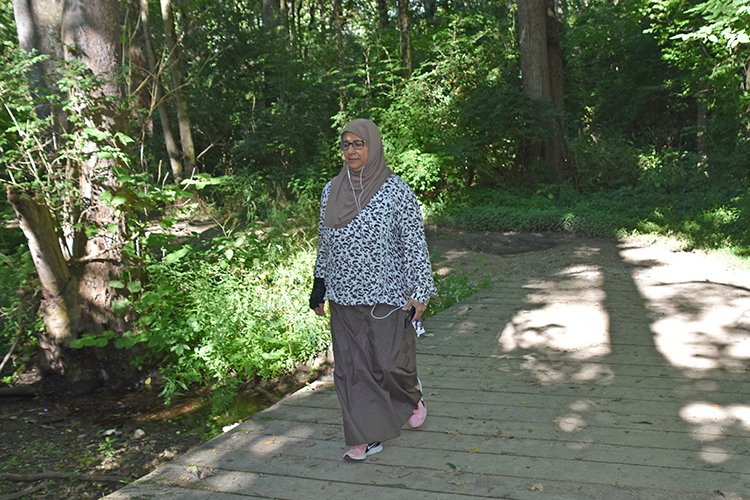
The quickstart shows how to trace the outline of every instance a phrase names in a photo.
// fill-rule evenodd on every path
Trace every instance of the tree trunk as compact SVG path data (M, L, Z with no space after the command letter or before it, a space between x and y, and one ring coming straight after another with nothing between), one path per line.
M99 145L91 142L85 148L91 155L90 160L80 164L80 189L87 208L87 225L100 228L97 234L87 238L83 255L77 254L73 258L83 263L74 267L79 272L80 290L87 322L86 327L87 331L98 332L107 329L123 331L122 319L111 311L111 303L117 292L109 286L109 281L120 278L121 252L125 229L124 216L113 207L99 203L101 193L118 189L112 170L115 165L114 160L98 158L95 152ZM119 28L121 24L117 0L97 0L83 3L73 0L63 4L62 40L66 45L66 58L77 58L83 61L94 74L105 78L106 83L97 91L100 95L113 98L121 98L121 91L116 82L115 78L119 63ZM109 133L128 132L128 117L117 110L117 103L108 100L108 105L85 117L87 125ZM109 227L116 228L115 232L104 230Z
M58 38L61 31L62 11L62 2L55 0L13 0L13 8L20 48L28 52L35 50L42 54L50 55L50 59L33 67L28 75L30 89L33 95L38 95L40 87L44 87L43 75L51 75L54 67L54 60L63 58L63 52ZM52 111L49 106L43 106L36 109L38 115L42 118L48 117ZM65 114L58 109L56 120L65 128Z
M61 227L57 232L52 215L44 204L14 187L8 188L8 197L16 211L33 256L43 290L46 333L40 340L43 353L41 365L46 374L61 376L79 388L89 388L98 381L113 381L129 370L127 358L120 353L121 359L108 358L96 364L84 353L66 348L82 332L99 333L109 329L122 334L126 329L126 321L112 310L113 299L118 298L117 291L109 285L110 281L120 278L122 262L121 250L125 235L124 214L101 202L101 193L119 188L114 176L115 159L98 157L98 144L89 142L81 145L79 150L87 159L83 161L68 160L69 179L78 183L66 195L77 200L78 206L69 200L67 206L83 207L75 213L66 213L58 219ZM121 89L113 80L119 66L119 31L121 26L118 0L63 1L61 5L43 0L17 0L17 18L27 21L27 13L33 15L34 23L23 22L18 25L19 34L26 42L39 44L32 47L53 57L60 55L81 60L93 74L107 82L89 96L96 99L96 105L76 110L79 120L76 124L70 123L70 128L92 128L103 132L109 137L128 132L128 116L118 108ZM74 240L80 244L71 245L67 262L61 250L61 242L67 234L75 234ZM46 46L45 37L53 41ZM54 45L54 39L65 45ZM50 164L59 164L54 157ZM89 228L89 237L83 232Z
M431 21L433 20L436 13L437 7L437 0L424 0L424 8L427 19Z
M377 0L377 9L379 16L379 21L381 29L386 29L390 23L388 9L387 0Z
M565 127L563 115L564 109L564 76L563 72L564 58L561 45L561 40L564 29L564 25L557 19L555 9L555 0L547 0L546 8L548 60L550 83L551 101L556 113L554 117L553 136L548 142L547 160L554 165L560 178L565 179L571 178L574 174L570 155L565 138Z
M262 0L262 17L264 28L269 31L278 26L278 21L281 4L280 0Z
M556 20L554 8L554 0L518 0L518 11L522 81L525 92L531 99L545 101L555 113L543 119L550 132L547 139L529 142L525 147L525 167L540 163L546 167L546 174L543 179L530 177L532 184L539 181L554 182L568 176L570 171L569 156L564 137L564 124L562 119L563 103L563 61L559 38L564 26Z
M519 31L520 41L522 83L525 91L532 99L541 99L550 100L551 95L546 36L547 31L546 26L545 0L518 0Z
M41 284L43 296L41 307L48 335L40 337L40 345L42 352L41 367L44 373L64 374L63 351L82 332L81 298L78 292L77 279L71 274L62 252L53 221L47 206L36 197L35 193L20 192L11 184L7 188L7 197L17 214L20 227L27 240L28 246Z
M317 0L317 7L319 12L320 24L320 29L321 33L326 31L327 20L326 17L326 2L323 0Z
M409 10L409 0L397 0L398 4L398 15L400 39L400 55L403 74L404 78L410 78L412 71L411 46L410 37Z
M345 64L345 56L343 38L343 25L342 0L333 0L333 11L337 41L338 55L338 67L339 75L343 75ZM341 89L339 93L339 109L343 127L346 121L344 111L346 108L347 99L345 90Z
M704 102L703 92L701 92L696 100L697 108L697 138L696 136L697 143L698 165L703 167L707 161L707 139L706 135L707 123L707 109L705 101Z
M148 0L140 0L140 14L141 24L143 32L145 49L150 69L154 83L155 105L158 111L162 127L165 144L169 159L171 169L175 182L178 183L183 177L183 172L182 165L179 159L179 153L176 142L172 133L169 116L164 98L164 93L161 78L161 65L157 64L155 55L152 44L152 38L150 28L150 22L148 14Z
M181 52L177 43L173 13L170 0L161 0L161 7L164 26L165 38L169 52L170 67L178 121L178 125L185 169L188 175L192 175L195 171L196 159L191 129L191 125L184 93L181 59Z

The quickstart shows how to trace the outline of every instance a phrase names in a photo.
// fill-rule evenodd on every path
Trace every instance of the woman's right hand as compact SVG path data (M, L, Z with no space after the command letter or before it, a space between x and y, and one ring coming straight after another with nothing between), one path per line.
M325 315L325 303L322 303L313 309L315 313L319 316L324 317Z

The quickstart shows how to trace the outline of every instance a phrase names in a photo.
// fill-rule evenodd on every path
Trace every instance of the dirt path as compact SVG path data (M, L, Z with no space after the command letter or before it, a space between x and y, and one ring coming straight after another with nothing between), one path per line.
M564 269L569 269L573 266L581 266L581 272L585 272L586 255L585 248L618 248L616 253L592 250L600 255L596 260L598 266L606 267L608 273L615 275L634 272L645 273L657 273L664 281L674 281L698 276L732 282L740 281L750 277L750 272L730 266L727 262L714 255L703 252L681 252L677 242L644 237L632 238L622 242L585 238L549 233L518 233L478 232L429 227L426 231L429 249L433 257L433 268L443 276L455 270L465 272L477 280L489 275L494 280L551 276Z

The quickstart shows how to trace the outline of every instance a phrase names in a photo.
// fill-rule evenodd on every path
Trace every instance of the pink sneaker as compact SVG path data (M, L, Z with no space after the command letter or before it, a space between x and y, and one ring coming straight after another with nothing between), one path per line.
M414 410L413 414L408 421L408 425L412 428L417 428L421 426L424 422L426 418L426 408L423 401L421 399L418 405L418 409Z
M373 442L375 443L357 445L353 447L345 454L343 458L347 460L353 460L358 461L365 460L368 456L373 454L378 453L384 449L380 442Z

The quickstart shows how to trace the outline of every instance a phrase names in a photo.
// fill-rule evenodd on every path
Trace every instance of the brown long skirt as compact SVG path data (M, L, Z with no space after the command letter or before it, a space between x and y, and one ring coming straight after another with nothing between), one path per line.
M399 308L384 319L375 319L371 314L372 306L345 306L329 301L334 357L334 381L342 409L345 440L348 446L387 440L398 436L401 428L411 416L422 396L418 388L416 364L416 334L404 326L406 312ZM379 303L374 310L374 316L383 317L396 307Z

